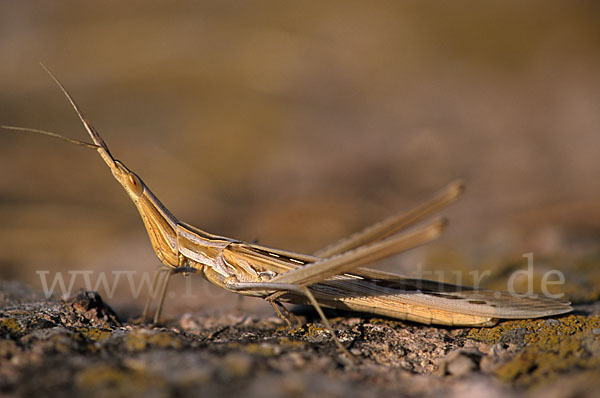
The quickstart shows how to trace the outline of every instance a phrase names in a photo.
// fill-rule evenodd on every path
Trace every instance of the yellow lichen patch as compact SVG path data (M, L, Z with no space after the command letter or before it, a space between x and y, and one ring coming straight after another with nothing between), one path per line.
M320 336L324 333L322 332L328 332L326 328L316 326L315 324L307 324L306 326L306 330L305 337L309 337Z
M507 321L501 323L496 326L489 328L474 328L469 331L467 337L475 340L482 341L488 344L496 344L506 332L516 329L523 329L529 333L527 336L527 342L536 342L536 340L545 339L560 335L571 335L576 333L585 331L590 332L594 329L600 328L600 316L595 316L587 317L579 315L571 315L558 319L553 319L551 323L546 319L523 320Z
M266 357L270 357L275 355L279 353L279 347L272 344L265 343L259 344L253 343L246 345L243 347L246 352L250 354L255 354Z
M498 342L504 334L508 331L526 326L529 321L522 321L509 321L503 322L493 327L487 328L474 328L469 331L467 337L468 338L486 343L487 344L492 345Z
M490 344L494 344L502 340L504 334L513 330L520 329L525 347L514 358L497 368L495 372L502 380L514 382L524 385L528 385L550 378L557 373L575 369L600 368L600 316L591 316L571 315L558 319L550 320L529 320L509 321L492 328L484 329L472 329L467 337Z
M238 353L229 353L224 357L222 361L223 371L230 377L238 378L247 376L252 370L253 361L251 357L247 355Z
M240 348L242 345L238 343L234 342L235 343L227 343L226 347L231 350L235 350Z
M1 319L0 320L0 326L4 329L10 334L19 334L23 333L23 329L21 326L15 319L11 318L3 318Z
M131 352L142 351L148 348L172 348L177 349L182 347L182 341L173 336L169 333L165 332L157 332L142 329L138 330L133 330L125 337L123 342L126 349Z
M78 332L86 338L93 341L101 341L107 338L111 335L111 331L97 328L91 328L83 327L77 329L77 333Z
M406 323L405 323L401 321L392 319L377 318L373 318L369 320L369 323L375 325L385 325L394 328L402 328L406 327Z
M291 347L302 347L306 345L301 341L295 340L290 339L286 337L282 337L278 339L278 341L279 345Z
M275 332L288 332L293 329L286 325L279 325L275 330Z
M152 392L153 396L166 396L166 391L161 392L166 386L164 379L158 375L147 372L128 369L123 369L106 365L99 365L101 366L89 367L76 374L76 385L80 390L92 392L97 396L124 396L139 395L145 392Z

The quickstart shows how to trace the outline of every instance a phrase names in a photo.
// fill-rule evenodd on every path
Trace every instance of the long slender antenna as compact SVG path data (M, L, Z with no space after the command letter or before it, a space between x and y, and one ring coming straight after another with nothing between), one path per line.
M7 130L22 132L26 132L35 133L52 137L57 138L70 143L94 149L98 149L102 146L98 145L84 141L67 137L56 133L44 130L22 127L12 126L0 125L0 128Z
M94 129L84 116L81 110L70 94L62 84L43 63L39 62L41 66L54 81L66 97L72 106L78 116L84 127L94 142L96 144L104 149L112 160L112 156L108 148L101 137Z

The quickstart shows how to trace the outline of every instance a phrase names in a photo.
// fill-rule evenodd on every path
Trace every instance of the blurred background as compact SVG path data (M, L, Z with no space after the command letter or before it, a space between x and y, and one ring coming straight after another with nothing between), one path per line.
M285 249L309 253L386 216L415 205L458 176L468 183L463 199L444 212L452 220L445 238L383 263L380 268L411 274L418 270L492 270L489 286L512 270L527 267L523 254L533 252L537 270L561 269L571 284L571 299L597 299L592 274L597 278L600 229L600 110L600 4L593 1L453 1L253 1L156 2L0 1L0 124L42 128L83 140L85 133L65 98L39 65L42 60L67 87L118 158L135 171L178 218L211 232ZM0 279L21 280L41 290L41 280L36 271L47 270L49 284L56 273L77 270L92 270L92 283L103 270L113 284L111 272L124 270L153 272L158 265L137 212L95 152L41 136L0 132ZM237 304L233 296L211 288L197 276L190 283L174 277L166 312L231 310ZM123 280L110 302L117 310L139 312L144 298L134 298ZM243 304L256 312L265 308L252 298ZM79 276L72 289L85 286Z

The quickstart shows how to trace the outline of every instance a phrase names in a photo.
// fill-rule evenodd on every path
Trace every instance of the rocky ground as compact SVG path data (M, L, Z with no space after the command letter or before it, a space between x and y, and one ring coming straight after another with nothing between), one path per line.
M313 311L299 313L304 326L291 330L270 313L234 310L235 299L219 295L186 299L181 293L167 302L163 324L155 327L133 322L144 302L119 284L114 295L98 286L101 295L89 292L49 300L28 286L44 289L40 275L72 275L83 270L92 278L152 274L158 263L135 209L95 153L47 138L5 131L0 133L0 395L21 396L295 396L436 396L485 397L520 395L535 397L596 396L600 386L600 204L599 163L600 2L575 0L514 2L350 1L162 1L93 2L29 0L0 2L0 124L46 129L80 140L87 137L71 108L38 63L42 61L65 84L117 157L138 174L176 217L211 233L307 254L401 210L411 208L457 177L468 183L464 198L444 213L452 223L442 240L376 267L413 276L416 268L454 284L449 277L491 273L482 286L505 290L510 276L525 269L524 253L535 253L536 289L547 271L560 270L565 277L562 289L577 311L558 318L504 322L492 328L443 328L329 311L339 337L359 361L355 363L341 354ZM183 278L172 278L173 292L182 292Z
M557 318L503 322L493 328L455 328L433 327L391 320L328 312L340 339L358 359L356 364L337 351L330 335L312 312L301 312L299 316L305 325L290 330L278 318L237 315L210 316L187 313L155 327L121 319L95 292L81 292L68 300L47 299L19 282L1 282L0 288L0 392L4 395L29 396L85 396L92 397L137 396L234 396L257 397L286 396L296 397L325 396L363 397L378 396L431 396L490 397L519 395L552 397L593 396L600 385L597 375L600 368L600 304L578 305L574 313Z

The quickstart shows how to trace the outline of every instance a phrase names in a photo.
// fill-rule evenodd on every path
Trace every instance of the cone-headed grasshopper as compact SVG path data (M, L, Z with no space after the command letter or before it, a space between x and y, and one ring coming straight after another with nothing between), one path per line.
M4 126L8 129L39 132L96 149L113 174L136 206L144 223L155 253L165 267L166 275L162 282L161 296L154 320L158 321L169 276L174 273L199 273L216 285L239 294L264 298L271 303L279 315L283 317L278 307L283 302L312 304L331 331L331 326L323 314L321 306L363 312L429 324L476 326L490 326L500 319L531 318L560 314L571 311L570 303L537 296L512 295L506 292L481 290L418 279L412 279L363 267L395 254L405 251L435 239L443 230L445 223L441 218L413 230L404 231L436 211L453 202L462 192L462 182L453 182L431 199L409 211L389 218L311 255L300 254L242 242L237 240L211 234L180 221L162 204L137 175L113 157L103 139L85 118L71 96L49 71L77 113L93 142L89 143L38 130ZM336 343L344 350L332 331Z

